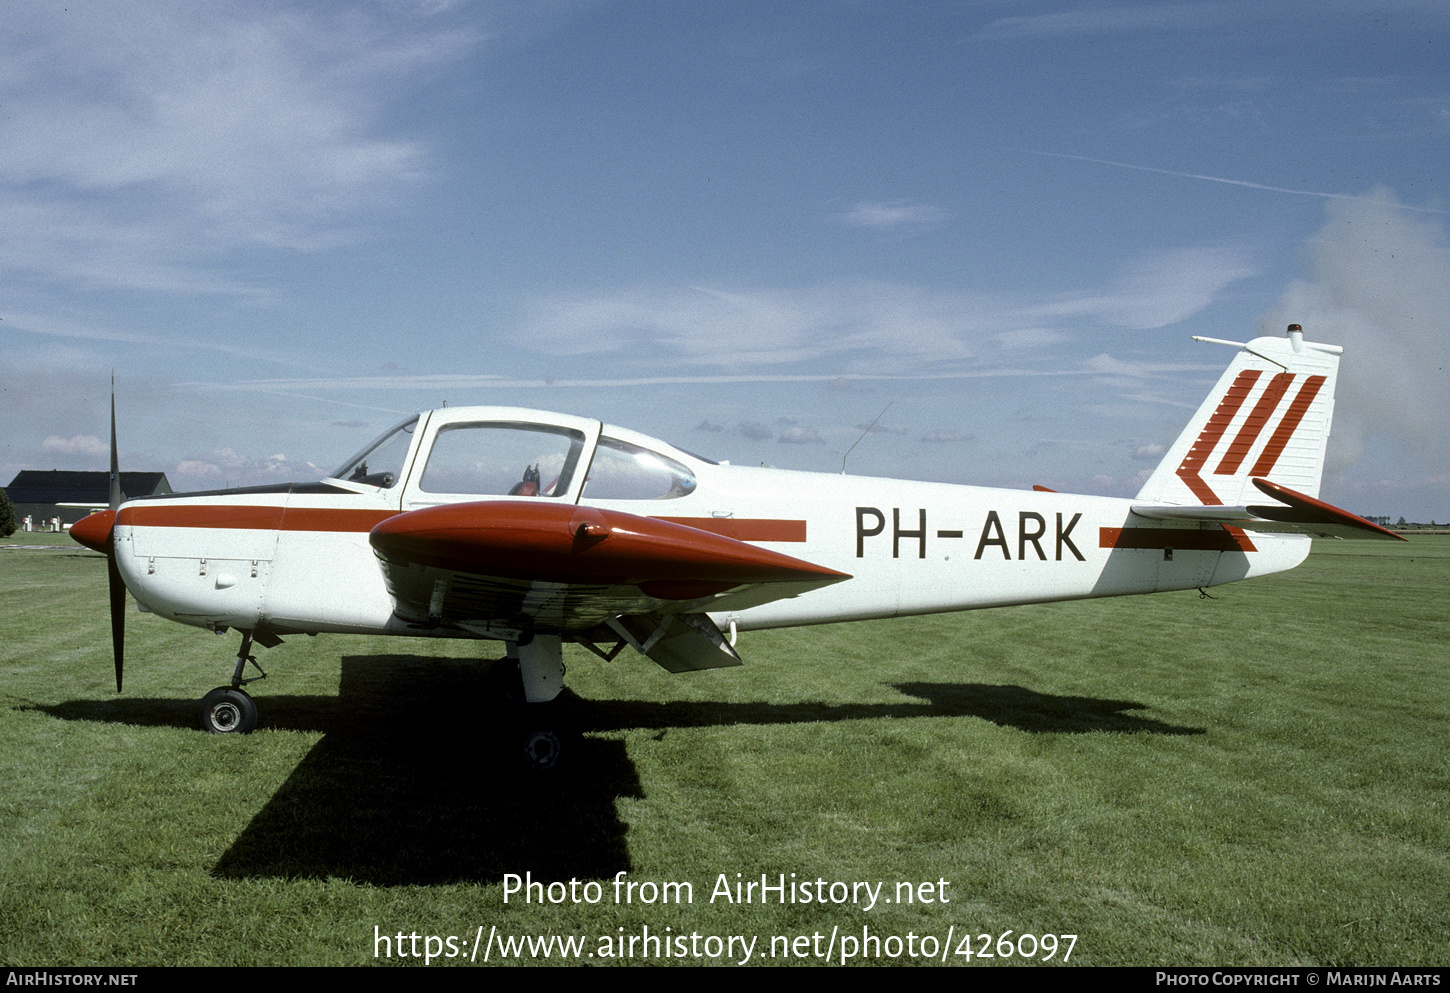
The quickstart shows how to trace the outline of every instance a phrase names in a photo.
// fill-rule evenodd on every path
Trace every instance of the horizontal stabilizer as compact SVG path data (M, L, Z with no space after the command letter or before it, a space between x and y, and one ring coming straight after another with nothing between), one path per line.
M1402 536L1347 511L1267 480L1255 477L1252 484L1266 494L1278 500L1281 504L1233 506L1162 506L1134 504L1131 509L1136 516L1156 520L1217 524L1265 533L1299 533L1349 539L1407 540Z

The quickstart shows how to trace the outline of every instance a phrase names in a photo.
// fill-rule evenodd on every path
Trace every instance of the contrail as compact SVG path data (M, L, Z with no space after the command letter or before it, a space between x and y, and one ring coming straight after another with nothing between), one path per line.
M1386 204L1383 200L1364 196L1283 188L1247 181L1164 169L1120 162L1081 155L1024 150L1028 154L1097 163L1121 168L1155 173L1183 178L1189 178L1273 192L1322 198L1367 202L1396 207L1402 210L1441 215L1450 214L1450 211L1399 204Z
M849 373L805 374L670 375L611 379L540 379L508 378L490 374L476 376L451 374L398 377L343 377L335 379L277 379L219 382L188 382L176 384L181 388L255 392L325 402L329 398L296 392L302 390L364 389L369 390L457 390L546 388L552 390L571 388L601 389L669 385L713 385L736 384L955 380L1000 377L1074 376L1095 374L1094 369L1038 370L1008 369L894 375ZM345 404L368 409L393 410L389 408L359 404Z

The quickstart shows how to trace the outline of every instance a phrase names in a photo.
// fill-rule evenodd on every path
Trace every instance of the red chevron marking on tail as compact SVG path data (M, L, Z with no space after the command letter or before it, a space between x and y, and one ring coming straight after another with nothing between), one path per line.
M1199 474L1214 449L1228 428L1233 418L1245 401L1260 375L1259 370L1244 370L1239 373L1176 472L1197 498L1207 505L1220 505L1221 501Z
M1294 377L1291 373L1279 373L1273 377L1234 439L1224 458L1215 471L1215 475L1235 475L1282 399Z
M1269 476L1283 451L1323 385L1327 380L1327 376L1310 376L1300 389L1249 475L1256 477L1265 477Z

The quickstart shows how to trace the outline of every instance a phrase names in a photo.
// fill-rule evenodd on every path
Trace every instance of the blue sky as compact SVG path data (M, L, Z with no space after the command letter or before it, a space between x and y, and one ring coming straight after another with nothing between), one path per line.
M443 404L502 403L598 416L721 460L833 471L873 417L881 420L849 456L851 472L1131 496L1232 355L1189 335L1242 339L1302 322L1308 336L1347 347L1324 498L1364 514L1450 519L1450 403L1444 368L1449 318L1450 8L1442 2L912 3L82 3L6 3L0 38L0 477L25 468L104 468L109 373L115 369L124 467L166 471L177 489L316 477L407 412Z

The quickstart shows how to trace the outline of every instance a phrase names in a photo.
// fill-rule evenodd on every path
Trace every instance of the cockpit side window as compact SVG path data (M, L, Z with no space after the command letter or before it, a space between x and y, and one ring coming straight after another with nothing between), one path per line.
M412 441L419 417L415 416L396 426L356 455L332 474L332 478L389 489L398 483L403 465Z
M419 485L424 492L488 496L557 497L567 493L585 443L580 431L552 426L512 422L449 424L438 431Z
M586 481L584 495L589 498L607 500L657 500L683 497L694 491L696 484L695 476L688 468L676 460L633 444L607 437L601 437Z

